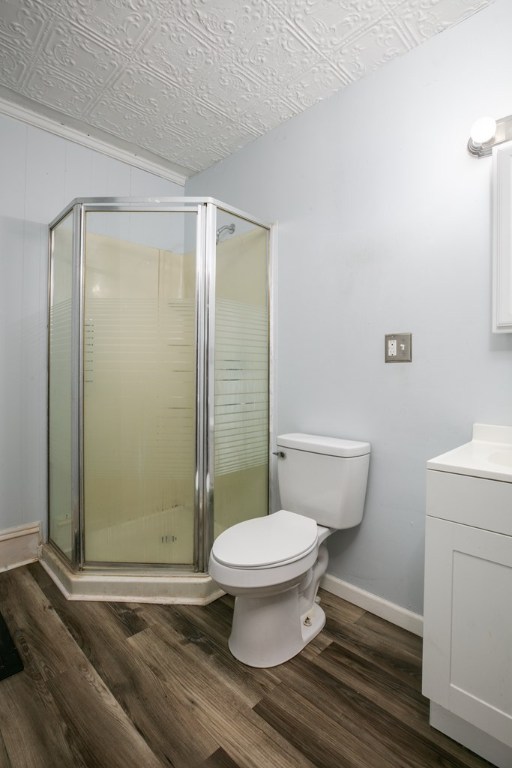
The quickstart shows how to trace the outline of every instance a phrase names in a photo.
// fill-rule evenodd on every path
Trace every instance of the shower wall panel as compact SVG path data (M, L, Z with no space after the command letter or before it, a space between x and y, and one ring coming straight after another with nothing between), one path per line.
M72 378L72 312L73 278L72 258L73 254L73 229L71 212L56 226L52 234L53 242L53 257L50 278L49 305L49 387L48 408L49 430L52 438L49 442L48 454L49 470L48 474L49 496L49 537L67 557L71 557L73 542L72 519L73 515L72 468L72 389L70 385Z

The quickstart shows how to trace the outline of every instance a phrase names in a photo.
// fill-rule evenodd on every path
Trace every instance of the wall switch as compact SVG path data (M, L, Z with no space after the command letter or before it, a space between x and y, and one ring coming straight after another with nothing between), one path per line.
M412 334L408 333L402 334L389 334L385 335L385 362L412 362Z

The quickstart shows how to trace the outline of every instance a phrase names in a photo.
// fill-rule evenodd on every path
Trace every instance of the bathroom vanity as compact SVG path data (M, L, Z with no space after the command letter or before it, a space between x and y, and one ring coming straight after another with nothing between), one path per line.
M501 768L512 767L512 428L475 424L471 442L427 462L427 493L423 673L423 694L430 699L430 724Z

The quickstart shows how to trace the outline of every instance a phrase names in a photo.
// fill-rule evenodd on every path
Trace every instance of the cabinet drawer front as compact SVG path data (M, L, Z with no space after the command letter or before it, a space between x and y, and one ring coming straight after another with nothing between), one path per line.
M426 529L426 555L423 693L432 700L505 744L512 746L512 562L512 538L502 535L428 517Z
M427 470L427 515L512 536L512 483L490 480L434 470Z

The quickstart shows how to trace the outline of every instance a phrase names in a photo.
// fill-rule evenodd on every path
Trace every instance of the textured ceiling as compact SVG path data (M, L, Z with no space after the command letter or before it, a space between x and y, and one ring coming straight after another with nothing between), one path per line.
M30 109L129 148L141 147L152 161L176 168L187 175L208 167L275 126L488 5L493 0L0 0L0 96Z

